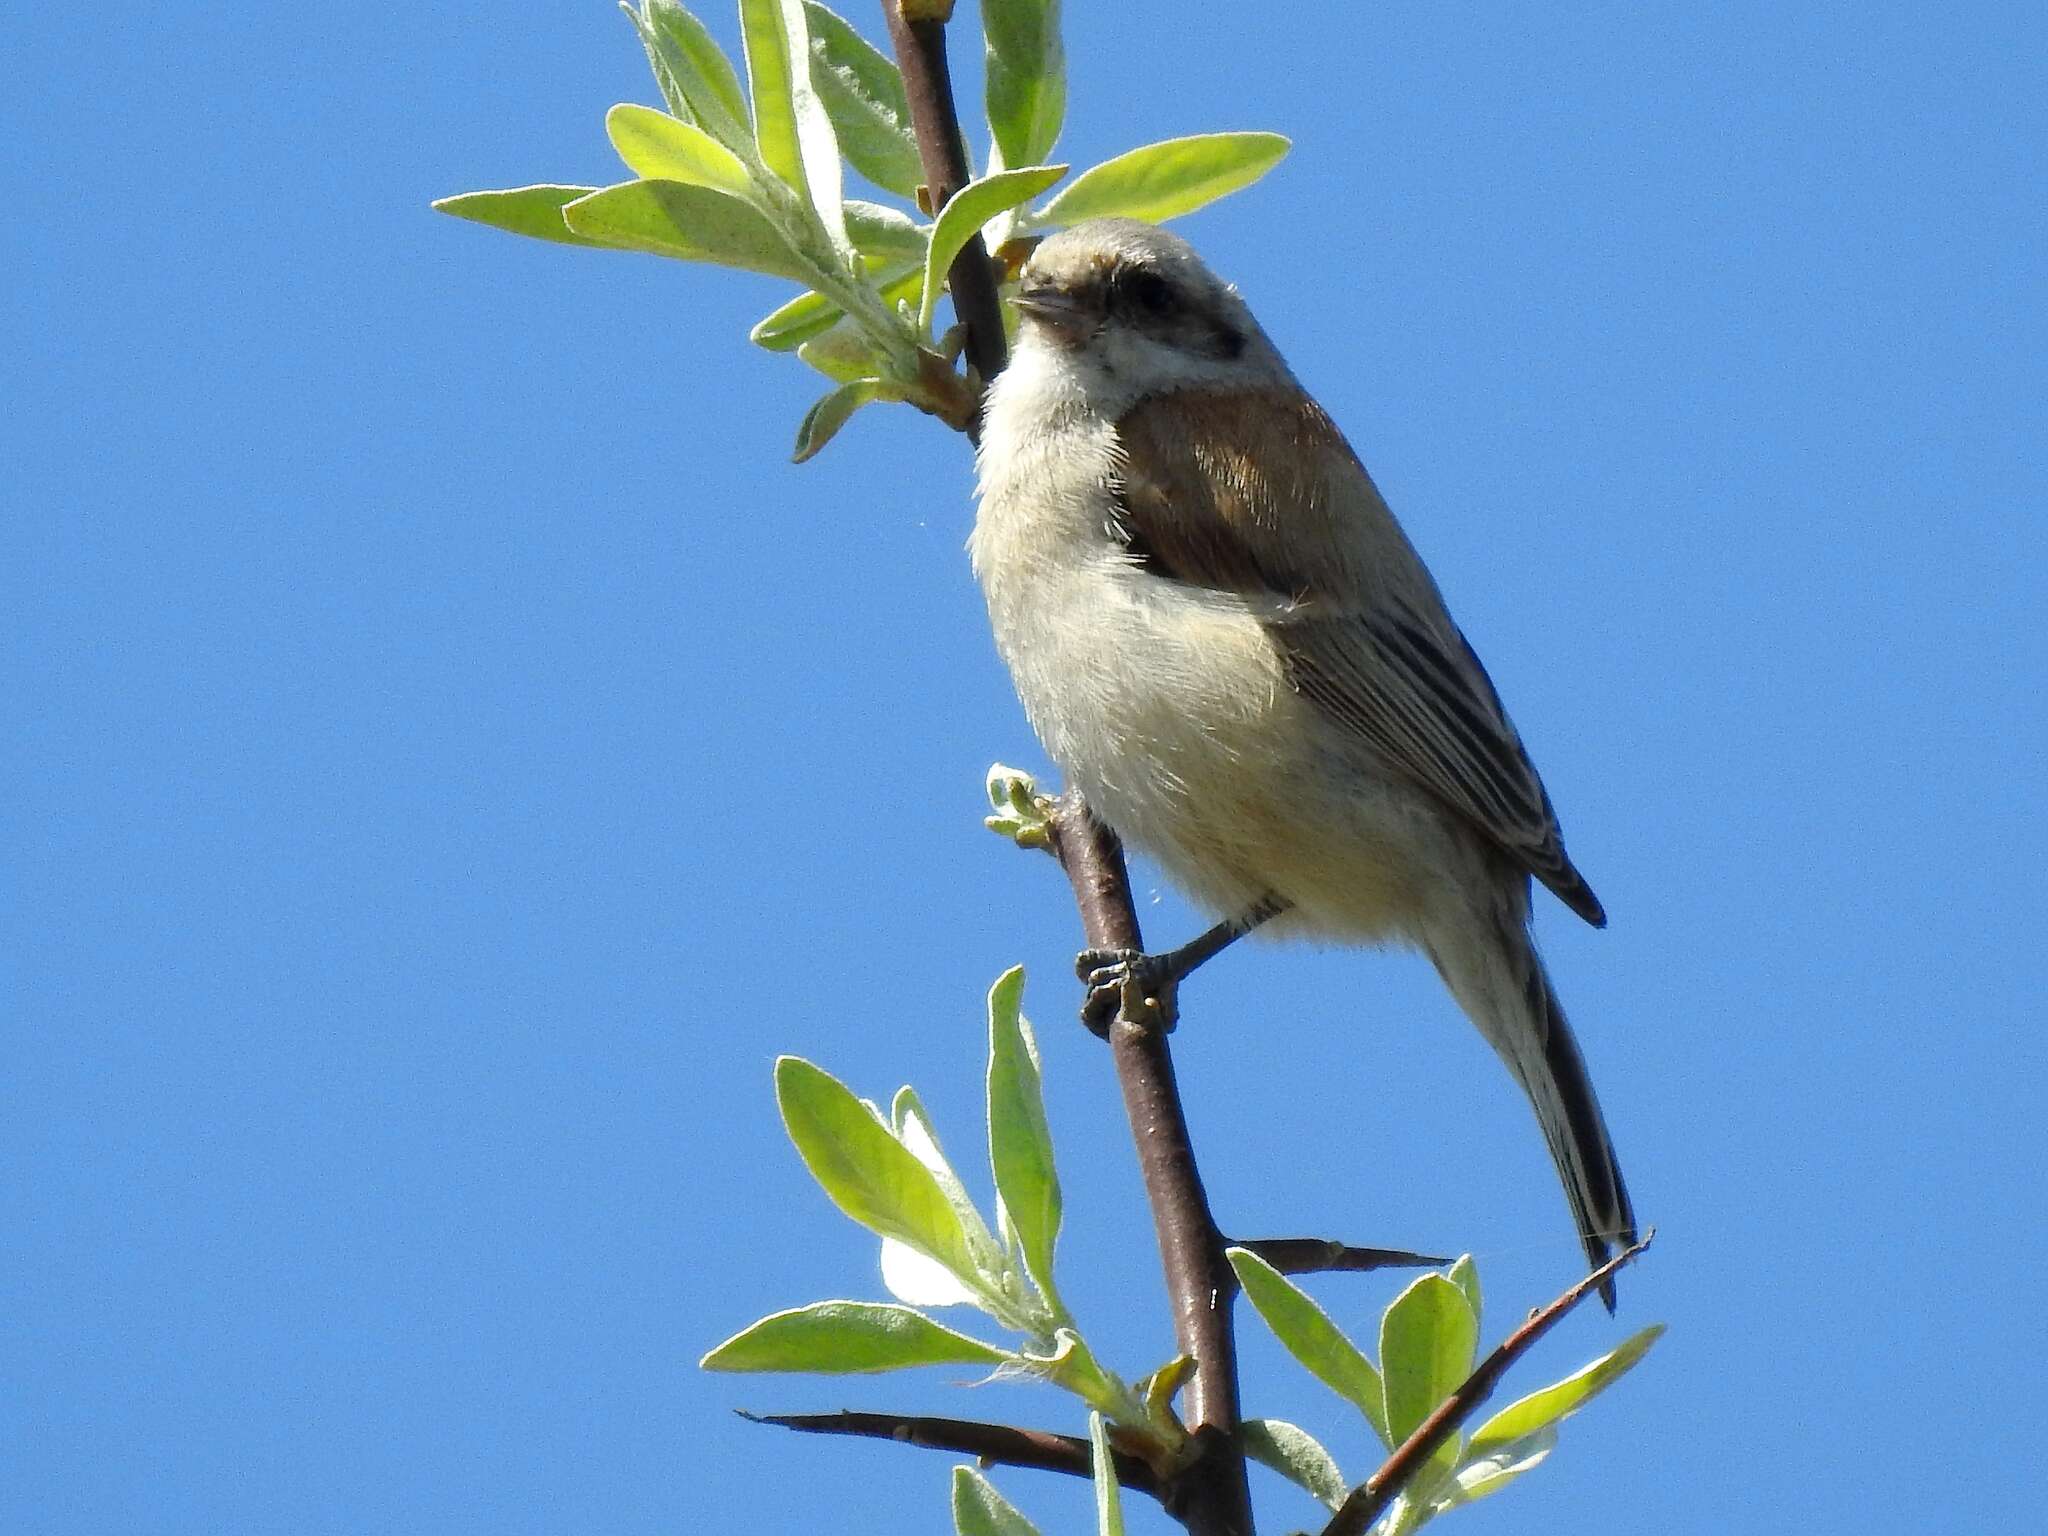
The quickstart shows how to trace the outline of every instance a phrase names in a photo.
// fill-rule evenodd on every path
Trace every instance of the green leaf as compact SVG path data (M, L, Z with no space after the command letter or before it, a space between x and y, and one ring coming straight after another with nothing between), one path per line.
M1555 1427L1546 1427L1532 1435L1500 1445L1481 1455L1469 1456L1457 1469L1449 1485L1442 1489L1429 1510L1433 1514L1475 1501L1498 1491L1543 1461L1555 1447L1557 1436Z
M836 130L841 149L856 171L878 186L911 201L924 177L898 66L859 35L849 23L824 6L807 0L805 7L810 36L813 81Z
M642 179L679 182L708 188L751 200L757 190L747 169L732 152L703 130L669 115L641 106L620 103L607 112L606 130L616 151L626 166Z
M1523 1398L1490 1417L1472 1436L1471 1453L1476 1455L1519 1440L1563 1420L1633 1367L1664 1332L1664 1325L1656 1323L1636 1333L1617 1347L1564 1379Z
M863 255L892 265L911 260L922 266L931 231L898 209L849 198L842 207L851 243Z
M1463 1291L1443 1274L1425 1274L1410 1284L1386 1311L1381 1322L1380 1365L1384 1380L1388 1431L1395 1445L1403 1441L1467 1378L1477 1347L1477 1321ZM1461 1438L1454 1433L1444 1441L1410 1487L1419 1497L1457 1463Z
M1131 1406L1133 1401L1122 1383L1101 1365L1085 1340L1072 1327L1059 1327L1053 1332L1054 1348L1051 1354L1037 1354L1025 1349L1018 1357L1022 1364L1053 1384L1078 1396L1097 1410L1117 1414Z
M592 193L566 205L562 213L573 232L601 243L684 260L700 261L809 282L813 275L809 266L792 253L770 222L746 201L708 188L670 181L633 181Z
M842 384L815 403L806 414L800 425L792 455L792 463L803 463L816 455L839 431L856 410L867 404L891 397L888 386L880 379L866 379ZM963 1270L956 1261L935 1253L929 1255L963 1278L973 1267Z
M664 93L680 95L696 123L730 149L750 148L752 140L746 99L733 66L703 24L676 0L646 0L637 15L624 5L657 62L657 79L665 72Z
M1010 208L1022 204L1059 180L1066 172L1066 166L1032 166L997 173L970 183L948 200L936 219L927 253L923 289L919 310L921 326L928 333L952 261L990 219Z
M940 1262L966 1280L979 1277L959 1216L931 1172L834 1077L799 1057L783 1056L775 1064L777 1100L790 1137L815 1178L844 1213L877 1234L898 1239ZM805 436L799 435L799 455L806 458L823 444L821 437L805 451ZM839 420L862 401L856 398Z
M1448 1272L1448 1277L1463 1293L1471 1309L1476 1325L1483 1321L1482 1294L1475 1263L1470 1254L1465 1254L1453 1263Z
M844 319L821 334L802 343L797 349L799 357L806 363L837 382L848 384L884 378L884 360L872 337L861 326Z
M830 330L844 314L839 305L819 292L806 292L757 322L750 332L750 340L769 351L791 351ZM915 296L922 282L922 261L915 267L890 270L881 277L878 289L885 305L892 310L898 301Z
M986 111L1001 166L1025 166L1044 162L1057 141L1062 126L1066 99L1065 64L1061 39L1059 0L985 0L981 13L986 37L985 80Z
M812 84L808 30L802 0L740 0L740 16L753 101L756 145L766 166L807 200L837 250L851 251L843 214L840 152L831 119Z
M1275 1419L1255 1419L1246 1421L1243 1427L1245 1451L1249 1456L1297 1484L1333 1510L1341 1505L1350 1489L1331 1453L1308 1433L1292 1423Z
M634 27L662 96L671 114L683 121L695 124L697 119L678 83L674 72L665 59L654 31L640 12L627 0L618 0L620 9Z
M952 1510L958 1536L1039 1536L1037 1528L1011 1504L975 1469L959 1465L954 1469L952 1489Z
M609 247L611 243L581 235L569 228L562 211L564 206L597 190L589 187L543 184L513 189L472 192L435 200L431 205L435 210L518 234L572 245Z
M1287 138L1274 133L1242 132L1190 136L1139 147L1085 171L1039 212L1035 222L1045 225L1072 225L1095 217L1122 216L1158 223L1185 214L1258 181L1291 147Z
M1124 1536L1124 1525L1121 1509L1120 1490L1116 1478L1104 1417L1100 1412L1090 1412L1090 1429L1098 1536Z
M731 1372L808 1372L832 1374L874 1373L934 1364L1000 1365L1012 1359L1008 1352L938 1324L909 1306L831 1300L765 1317L708 1352L699 1363L702 1369Z
M1027 1271L1049 1302L1057 1296L1051 1273L1062 1214L1062 1198L1042 1096L1041 1070L1035 1042L1020 1010L1025 971L1018 966L1005 973L992 987L988 1000L990 1046L987 1079L987 1107L991 1161L996 1187L1016 1231Z
M1172 1408L1173 1399L1196 1371L1196 1363L1191 1356L1180 1355L1140 1379L1133 1391L1144 1403L1147 1421L1155 1425L1168 1425L1176 1422Z
M769 351L793 351L807 341L830 329L843 313L835 303L816 292L806 292L777 309L757 323L749 333L749 340Z
M890 1106L889 1123L897 1139L930 1170L960 1218L962 1226L985 1271L1002 1268L1006 1259L942 1148L929 1115L915 1091L907 1085L899 1089Z
M992 831L1012 839L1019 847L1049 847L1053 801L1038 792L1034 779L1029 775L1001 764L993 764L984 785L994 814L984 818L984 825Z
M1359 1409L1388 1448L1397 1443L1389 1437L1384 1391L1379 1373L1314 1300L1257 1255L1241 1247L1226 1250L1247 1297L1282 1345L1312 1374Z

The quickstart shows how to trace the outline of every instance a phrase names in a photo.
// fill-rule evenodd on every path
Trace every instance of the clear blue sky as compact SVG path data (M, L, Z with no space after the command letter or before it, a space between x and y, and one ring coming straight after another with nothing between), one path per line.
M1056 872L979 829L988 762L1042 763L991 648L964 554L972 479L964 442L909 411L866 413L813 465L785 461L812 379L743 335L786 292L767 280L520 241L428 213L430 198L475 187L617 179L601 113L654 95L625 22L590 3L20 13L10 35L0 498L6 1070L0 1080L0 1527L32 1533L944 1531L945 1458L755 1429L729 1410L872 1405L1067 1423L1065 1401L1030 1387L700 1376L696 1355L757 1313L827 1295L880 1296L872 1247L812 1189L771 1114L769 1062L798 1051L878 1096L915 1081L965 1163L977 1133L982 993L1004 966L1028 964L1069 1190L1068 1286L1113 1364L1135 1375L1169 1352L1150 1235L1102 1049L1072 1024L1074 919ZM1180 131L1271 127L1297 148L1262 187L1187 222L1373 466L1510 704L1613 925L1594 934L1546 900L1538 925L1658 1248L1622 1285L1622 1318L1574 1317L1524 1383L1661 1318L1670 1335L1523 1486L1441 1528L1989 1532L2038 1519L2043 941L2044 211L2048 28L2038 5L1437 6L1190 8L1070 4L1073 160ZM1478 1254L1497 1328L1572 1274L1578 1249L1527 1110L1420 961L1269 949L1232 955L1190 986L1178 1060L1220 1217L1241 1234L1317 1233ZM1246 1359L1251 1407L1327 1428L1349 1471L1369 1464L1334 1402L1258 1345ZM1015 1473L1003 1485L1051 1531L1085 1524L1079 1486ZM1317 1289L1355 1323L1399 1282L1342 1277ZM1184 936L1194 918L1140 869L1153 936ZM1263 1482L1269 1530L1310 1523L1311 1508Z

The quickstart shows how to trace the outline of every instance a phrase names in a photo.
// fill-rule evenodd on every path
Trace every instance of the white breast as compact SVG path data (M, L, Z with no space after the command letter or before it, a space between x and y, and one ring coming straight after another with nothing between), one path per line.
M1090 410L1059 372L1027 347L997 384L981 452L981 504L969 550L988 602L995 637L1035 730L1068 779L1126 840L1155 855L1193 896L1218 909L1241 907L1264 893L1260 865L1273 848L1271 786L1292 776L1271 715L1299 707L1286 686L1278 656L1245 601L1174 583L1142 569L1111 536L1112 494L1119 468L1112 424Z

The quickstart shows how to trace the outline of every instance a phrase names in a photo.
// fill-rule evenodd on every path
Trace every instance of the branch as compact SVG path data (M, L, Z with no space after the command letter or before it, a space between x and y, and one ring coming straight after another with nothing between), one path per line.
M1154 1220L1181 1353L1195 1361L1185 1417L1201 1446L1201 1454L1180 1478L1186 1501L1168 1501L1196 1536L1246 1536L1253 1529L1242 1448L1232 1307L1237 1285L1203 1189L1164 1031L1157 1021L1139 1023L1120 1013L1108 1036ZM1072 885L1089 947L1140 950L1142 942L1120 843L1075 794L1062 799L1051 821L1051 847Z
M1362 1536L1442 1443L1465 1422L1492 1393L1503 1376L1529 1348L1588 1295L1646 1249L1655 1235L1653 1229L1537 1312L1497 1347L1437 1409L1395 1450L1371 1478L1354 1490L1324 1529L1320 1536Z
M808 1433L876 1438L972 1456L985 1465L998 1464L1052 1471L1087 1479L1093 1476L1092 1448L1088 1439L1005 1425L937 1417L865 1412L783 1415L758 1415L742 1411L740 1416L754 1423L770 1424ZM1160 1498L1160 1481L1143 1461L1113 1450L1112 1455L1120 1486Z
M965 149L954 101L945 44L945 19L906 19L902 0L884 0L882 6L906 92L933 216L970 179ZM1007 348L995 271L978 231L960 252L949 269L949 287L957 318L967 327L966 357L985 387L1007 364ZM978 442L978 417L968 434Z
M1237 1288L1198 1173L1164 1031L1120 1016L1110 1030L1111 1047L1155 1223L1180 1351L1196 1362L1185 1414L1198 1452L1162 1498L1194 1536L1250 1536L1254 1528L1243 1449L1231 1304ZM968 180L966 157L946 59L944 26L952 0L883 0L883 10L904 84L933 211ZM1141 949L1142 945L1120 843L1072 797L1053 819L1053 848L1074 889L1089 947ZM985 385L1008 361L996 274L979 236L970 240L948 271L956 315L967 328L966 357ZM978 441L978 420L969 432Z
M1282 1274L1302 1274L1322 1272L1364 1272L1397 1267L1435 1268L1449 1262L1442 1258L1400 1250L1350 1246L1332 1240L1298 1238L1280 1239L1233 1240L1230 1245L1249 1250Z

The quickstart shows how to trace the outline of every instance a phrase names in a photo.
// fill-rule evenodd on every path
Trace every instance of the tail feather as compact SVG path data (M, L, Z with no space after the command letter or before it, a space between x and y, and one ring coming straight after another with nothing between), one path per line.
M1531 1101L1561 1180L1591 1266L1595 1268L1638 1237L1633 1209L1583 1056L1523 922L1503 912L1476 934L1466 925L1426 947L1458 1002L1510 1069ZM1612 1281L1601 1286L1601 1297L1611 1313L1616 1303Z

